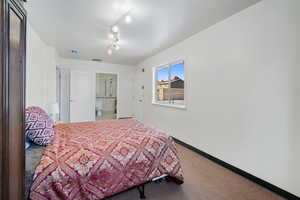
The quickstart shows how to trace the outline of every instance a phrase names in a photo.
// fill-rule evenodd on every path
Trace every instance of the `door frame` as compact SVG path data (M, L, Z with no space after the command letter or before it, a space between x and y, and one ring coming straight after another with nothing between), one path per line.
M20 87L22 91L20 96L21 104L21 109L23 113L22 122L23 132L25 132L25 86L26 78L25 80L26 68L26 20L26 12L22 5L22 0L0 0L0 31L1 35L0 40L1 44L0 53L0 129L1 132L0 137L0 199L12 200L16 197L24 197L25 191L24 192L25 180L25 159L24 134L20 135L20 139L23 145L18 153L11 153L12 146L10 146L9 130L10 116L9 108L11 107L10 103L9 94L10 94L9 87L9 40L8 36L9 32L9 13L11 9L22 19L21 30L25 32L21 32L21 58L20 63L22 67L21 72L22 78ZM10 166L10 161L22 159L14 166ZM18 174L12 172L11 167L15 169L20 169ZM14 177L19 181L15 182L11 182L9 177Z
M93 83L94 87L93 92L94 90L94 99L95 103L94 101L95 109L96 109L96 82L97 74L107 74L116 75L117 77L117 90L116 95L117 103L116 107L117 107L116 117L118 120L119 116L119 90L120 86L119 88L120 79L119 81L120 76L118 72L107 72L99 71L95 71ZM96 117L95 115L95 119L96 121Z
M145 72L143 68L141 71L136 72L135 87L134 85L135 93L135 103L136 105L134 109L134 117L141 121L145 120L144 119L144 115L143 110L145 98L144 99L145 92L145 88L143 80L144 72Z
M70 83L71 75L71 70L66 68L61 68L58 66L57 65L56 71L58 72L58 76L56 78L58 79L57 88L57 92L59 93L57 96L57 100L59 104L59 108L60 112L59 117L59 121L65 122L66 123L70 123L70 93L71 87Z

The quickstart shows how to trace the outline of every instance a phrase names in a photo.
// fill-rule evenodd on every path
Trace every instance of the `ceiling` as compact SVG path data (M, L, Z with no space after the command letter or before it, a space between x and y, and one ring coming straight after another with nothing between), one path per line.
M56 48L61 57L88 60L95 58L103 59L106 62L122 64L134 65L153 55L222 20L260 1L261 0L74 0L70 1L54 0L29 0L26 4L29 21L33 27L44 41L48 44ZM128 8L132 17L132 22L128 24L121 20L118 26L120 30L120 51L114 51L112 55L107 55L107 49L112 42L107 36L111 26L115 24L128 10ZM73 49L80 52L77 54L73 54L69 51Z

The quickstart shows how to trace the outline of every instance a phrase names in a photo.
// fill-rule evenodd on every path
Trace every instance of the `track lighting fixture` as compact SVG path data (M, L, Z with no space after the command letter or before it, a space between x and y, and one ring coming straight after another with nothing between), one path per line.
M107 52L108 55L112 55L112 54L114 50L117 51L120 49L119 40L120 42L120 36L118 24L123 21L127 22L125 23L130 23L132 22L132 18L130 14L130 10L120 17L118 21L112 26L111 26L108 34L108 38L113 41L112 42L111 45L108 47Z
M132 19L130 15L126 15L125 18L125 22L127 23L131 23Z
M112 48L116 50L119 50L120 48L120 47L117 43L113 43Z

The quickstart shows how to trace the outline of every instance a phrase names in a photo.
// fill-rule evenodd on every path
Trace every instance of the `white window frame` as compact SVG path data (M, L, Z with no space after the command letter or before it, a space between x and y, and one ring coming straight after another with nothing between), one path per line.
M152 100L152 104L155 105L159 106L175 108L182 109L186 109L186 68L184 60L181 60L173 62L167 64L156 66L158 67L153 67L153 89ZM156 98L157 94L157 88L156 90L157 84L157 73L158 69L169 67L169 68L174 65L176 65L177 64L183 64L184 66L184 104L165 104L158 102ZM170 83L170 71L169 69L169 85Z

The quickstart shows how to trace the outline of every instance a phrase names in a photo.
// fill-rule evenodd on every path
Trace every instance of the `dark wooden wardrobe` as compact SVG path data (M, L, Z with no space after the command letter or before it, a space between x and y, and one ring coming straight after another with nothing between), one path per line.
M26 13L23 8L21 0L0 0L0 31L1 35L0 42L0 101L1 105L0 110L1 115L0 118L0 173L0 196L2 200L19 200L24 199L24 171L25 165L24 142L24 124L25 92L26 39Z

